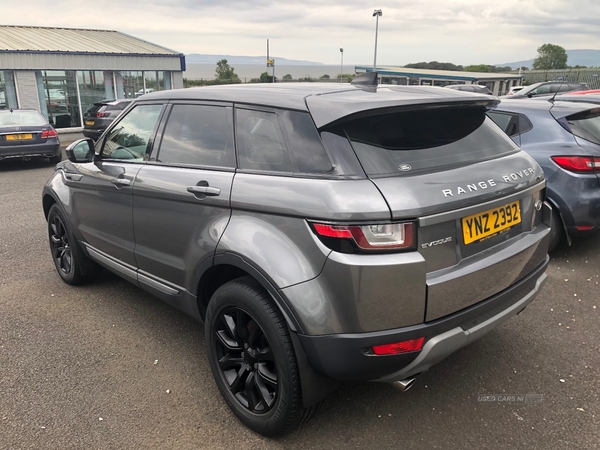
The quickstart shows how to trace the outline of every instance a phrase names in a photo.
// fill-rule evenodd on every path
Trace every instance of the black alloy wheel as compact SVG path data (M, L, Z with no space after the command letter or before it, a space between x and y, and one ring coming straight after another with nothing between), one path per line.
M49 223L50 235L50 242L52 255L58 271L67 276L73 271L73 256L66 227L59 215L54 215Z
M217 355L222 376L226 381L231 393L241 405L252 413L263 414L271 410L278 394L278 379L275 359L267 338L263 330L254 318L247 312L239 308L229 308L220 312L214 329Z
M313 416L318 408L318 404L305 408L298 364L295 351L287 324L279 309L265 289L252 277L243 277L225 283L214 292L207 307L205 323L205 340L208 360L218 388L231 410L244 425L256 432L268 437L286 434Z
M71 285L76 285L91 281L100 271L99 266L85 255L71 232L67 221L58 205L54 204L50 209L48 213L48 235L52 257L57 271L63 281Z

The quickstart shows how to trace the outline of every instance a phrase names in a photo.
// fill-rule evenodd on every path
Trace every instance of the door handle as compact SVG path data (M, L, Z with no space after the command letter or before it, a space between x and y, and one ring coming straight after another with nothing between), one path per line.
M65 173L64 175L67 180L72 181L79 181L82 179L83 175L79 174L77 174Z
M111 181L111 183L115 185L117 188L125 186L130 186L131 184L131 180L122 178L112 178Z
M189 186L187 187L187 191L193 194L202 194L208 196L219 196L221 192L220 188L208 186L204 186L200 185L201 186Z

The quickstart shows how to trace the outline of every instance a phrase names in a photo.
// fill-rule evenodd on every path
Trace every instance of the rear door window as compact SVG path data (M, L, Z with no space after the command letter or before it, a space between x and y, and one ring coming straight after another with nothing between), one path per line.
M347 122L343 126L366 173L371 176L409 175L422 172L439 171L449 168L467 165L480 161L499 157L506 154L518 151L518 147L487 117L485 107L446 107L412 111L407 111L366 116Z
M175 104L170 113L163 136L157 158L157 162L173 164L209 166L218 167L235 167L235 157L229 129L232 122L230 118L231 109L222 106Z

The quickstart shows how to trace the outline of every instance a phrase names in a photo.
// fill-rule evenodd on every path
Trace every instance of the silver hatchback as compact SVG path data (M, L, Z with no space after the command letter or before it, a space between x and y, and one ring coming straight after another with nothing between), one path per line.
M375 87L369 74L349 84L236 85L150 93L133 102L95 144L90 140L77 141L66 150L69 160L60 164L43 190L43 206L47 221L52 258L62 279L71 285L90 281L102 266L205 323L207 355L217 385L234 414L251 429L268 436L287 433L314 413L321 400L345 380L387 381L404 391L411 386L416 376L461 347L482 336L525 308L533 300L544 282L552 211L544 201L545 175L537 163L510 140L485 114L498 103L496 98L440 88L397 86Z

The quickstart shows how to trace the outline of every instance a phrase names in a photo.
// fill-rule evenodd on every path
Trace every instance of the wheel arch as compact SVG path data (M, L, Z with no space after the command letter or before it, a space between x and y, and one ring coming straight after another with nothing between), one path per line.
M201 318L205 320L206 309L213 293L223 284L234 279L248 275L255 279L269 294L283 315L289 328L293 332L303 333L304 329L282 295L277 289L275 283L252 264L241 256L234 253L228 252L215 256L211 264L203 264L197 272L196 279L198 307Z
M300 374L304 407L308 408L316 405L333 392L339 388L340 383L314 371L297 336L298 333L302 334L304 330L281 294L277 290L273 281L259 271L253 264L237 254L227 252L214 257L213 264L208 261L203 264L204 270L198 270L197 296L198 308L201 318L205 320L207 307L213 293L223 284L234 279L246 276L250 276L260 284L268 293L284 317L289 328L292 341L295 352Z

